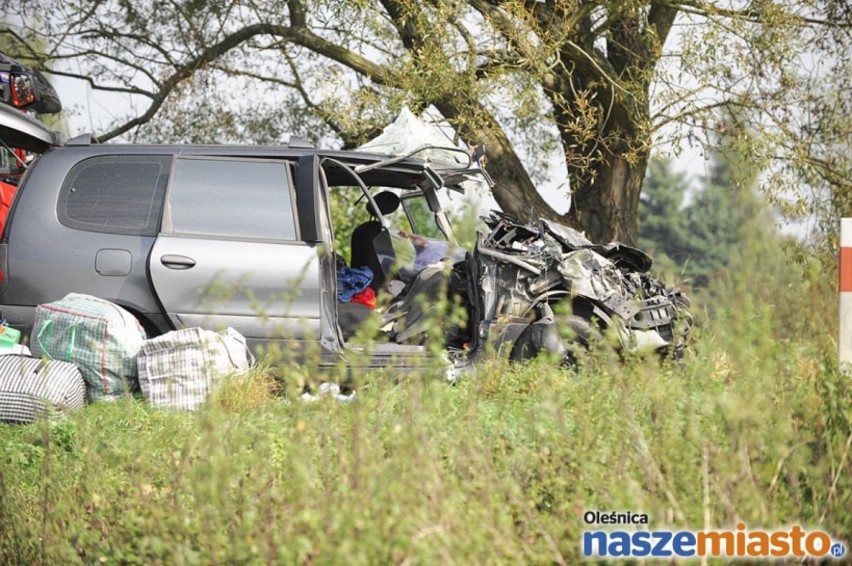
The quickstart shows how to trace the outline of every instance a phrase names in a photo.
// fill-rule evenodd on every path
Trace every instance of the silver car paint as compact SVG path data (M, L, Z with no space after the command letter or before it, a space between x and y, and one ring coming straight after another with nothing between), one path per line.
M169 319L176 328L199 326L232 326L249 339L296 338L317 338L320 328L320 279L316 248L301 242L276 242L244 241L160 234L154 246L150 258L150 274L154 289Z

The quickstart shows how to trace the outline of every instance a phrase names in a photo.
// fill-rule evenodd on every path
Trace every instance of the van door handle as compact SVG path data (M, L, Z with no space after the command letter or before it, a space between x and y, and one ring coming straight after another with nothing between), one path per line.
M196 261L188 256L169 254L161 256L161 263L166 267L171 269L180 270L190 269L196 265Z

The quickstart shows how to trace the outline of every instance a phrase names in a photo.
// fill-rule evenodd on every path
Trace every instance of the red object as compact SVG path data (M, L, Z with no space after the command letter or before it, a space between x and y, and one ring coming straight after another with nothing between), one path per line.
M0 181L0 233L1 235L8 215L9 209L12 203L17 187L14 185Z
M375 292L371 287L367 287L365 290L357 294L352 297L351 302L363 304L372 309L374 309L376 305L376 296Z
M852 291L852 247L840 247L840 270L839 292L848 292Z

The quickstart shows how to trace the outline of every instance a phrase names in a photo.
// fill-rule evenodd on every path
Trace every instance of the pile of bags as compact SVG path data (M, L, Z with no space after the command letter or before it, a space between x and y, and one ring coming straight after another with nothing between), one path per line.
M0 381L0 421L29 423L50 410L66 414L82 407L85 401L108 401L139 392L155 407L193 410L203 404L211 392L228 376L244 374L255 362L243 336L231 328L219 333L198 328L182 329L148 340L142 327L132 314L113 303L91 296L72 293L58 301L38 306L30 342L31 357L24 347L17 345L14 329L3 327L0 337Z

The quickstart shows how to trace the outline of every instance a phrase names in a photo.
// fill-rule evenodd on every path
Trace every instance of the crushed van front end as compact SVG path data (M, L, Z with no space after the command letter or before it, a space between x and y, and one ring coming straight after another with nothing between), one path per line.
M561 357L569 364L576 360L577 347L588 348L596 341L605 341L618 353L653 351L664 357L678 359L682 357L692 321L688 311L689 301L685 294L648 275L652 261L648 255L638 249L616 242L605 245L592 244L580 231L546 220L526 224L502 213L493 212L487 220L489 235L479 238L473 254L473 289L477 289L477 309L476 346L479 351L490 349L502 351L515 360L533 357L545 351Z

